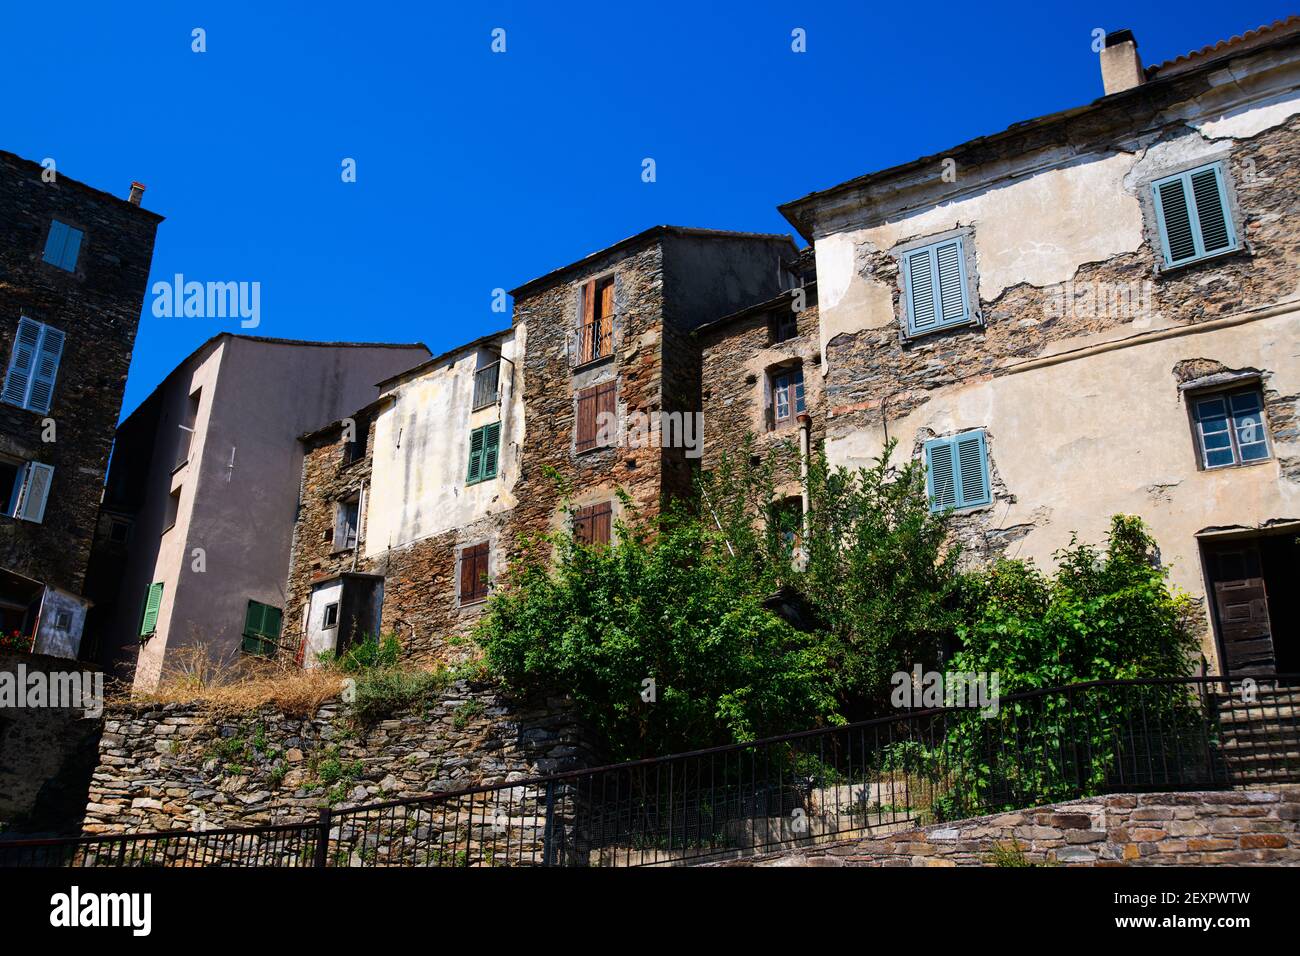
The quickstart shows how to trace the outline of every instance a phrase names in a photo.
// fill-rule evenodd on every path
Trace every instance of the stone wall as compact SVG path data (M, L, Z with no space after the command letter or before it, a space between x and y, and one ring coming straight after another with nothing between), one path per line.
M492 686L459 682L438 698L366 727L353 727L348 706L337 700L326 703L311 718L292 717L268 708L240 716L215 714L195 705L131 705L106 712L99 761L91 786L83 827L88 834L250 825L314 819L323 806L336 809L481 785L500 785L537 775L598 764L587 734L561 699L519 701L504 699Z
M0 706L0 831L13 835L73 834L77 832L96 758L102 719L86 716L85 708ZM20 663L28 674L80 671L84 676L95 673L90 667L75 668L65 659L36 655L0 654L0 672L18 676Z
M1300 865L1300 784L1273 788L1226 791L1111 795L913 829L870 838L775 853L720 865L793 866L949 866L1058 865L1075 866Z
M12 458L46 463L55 467L42 522L7 520L0 522L0 567L79 594L83 587L110 448L112 444L150 268L156 228L161 216L59 175L55 182L43 182L41 166L0 150L0 357L7 369L21 315L57 328L66 334L49 413L39 413L0 402L0 453ZM69 272L43 261L44 244L53 218L84 231L75 271ZM54 420L54 440L47 437L46 419Z

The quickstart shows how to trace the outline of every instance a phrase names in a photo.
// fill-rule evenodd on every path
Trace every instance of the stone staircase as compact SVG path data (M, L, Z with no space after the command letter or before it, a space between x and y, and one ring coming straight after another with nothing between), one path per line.
M1253 702L1244 702L1239 695L1218 698L1217 715L1220 736L1219 754L1229 783L1235 786L1300 782L1300 687L1283 686L1276 688L1259 687Z

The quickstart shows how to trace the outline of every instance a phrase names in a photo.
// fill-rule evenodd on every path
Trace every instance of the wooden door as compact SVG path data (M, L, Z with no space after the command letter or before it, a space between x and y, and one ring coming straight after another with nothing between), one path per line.
M1253 542L1231 547L1218 546L1208 554L1217 617L1225 660L1224 667L1230 676L1249 676L1275 673L1276 664L1266 590L1258 548Z

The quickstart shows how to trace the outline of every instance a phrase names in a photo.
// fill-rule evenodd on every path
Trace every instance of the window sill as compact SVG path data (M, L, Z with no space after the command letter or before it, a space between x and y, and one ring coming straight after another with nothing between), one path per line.
M459 603L459 607L463 609L464 608L479 606L487 603L489 597L485 596L486 597L469 600L461 600Z
M573 454L577 457L585 457L603 451L614 449L615 445L608 444L579 449L575 447Z
M583 361L573 367L573 374L575 375L597 367L604 363L611 362L614 358L614 352Z
M904 319L902 329L903 341L907 343L924 339L941 333L980 328L984 326L983 319L979 315L960 321L951 323L920 331L912 331L907 328L906 319Z
M1231 464L1213 466L1201 465L1199 471L1206 473L1218 473L1270 464L1275 460L1271 452L1268 457L1250 461L1235 462Z
M471 413L476 412L493 407L499 404L499 396L494 396L491 400L482 404L472 406Z
M466 481L465 486L468 487L481 484L494 480L498 477L497 473L493 475Z
M356 550L356 546L350 546L348 547L340 548L331 550L330 555L332 558L349 554Z
M174 528L176 523L174 520L173 522L165 527L160 534L160 537L164 536Z
M171 470L170 475L174 476L189 464L190 459L187 456L187 458L177 463Z
M1157 253L1158 257L1156 271L1158 277L1177 273L1183 270L1210 263L1238 255L1249 255L1249 250L1245 244L1240 244L1236 247L1199 258L1184 261L1171 265L1165 264L1162 251Z

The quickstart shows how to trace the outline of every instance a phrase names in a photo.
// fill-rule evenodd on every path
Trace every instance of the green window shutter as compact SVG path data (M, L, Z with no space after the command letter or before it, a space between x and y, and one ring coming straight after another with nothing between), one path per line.
M500 422L485 426L484 431L484 444L482 478L487 479L495 477L497 473L499 454L499 444Z
M160 581L151 584L147 593L140 629L140 636L146 636L152 634L156 631L157 622L162 598L164 584Z
M956 507L958 499L956 481L955 443L948 439L935 439L925 444L925 453L927 484L927 494L929 498L931 512L940 512Z
M1229 207L1222 163L1215 163L1156 181L1153 185L1157 223L1166 267L1178 265L1237 248L1238 243Z
M474 429L471 435L468 469L466 483L473 483L482 479L484 451L485 428Z
M246 618L243 632L245 636L260 635L262 628L263 610L264 606L254 601L249 600L246 611Z
M246 652L266 656L273 656L277 650L282 622L282 612L279 608L250 600L247 607L245 619L243 648Z

